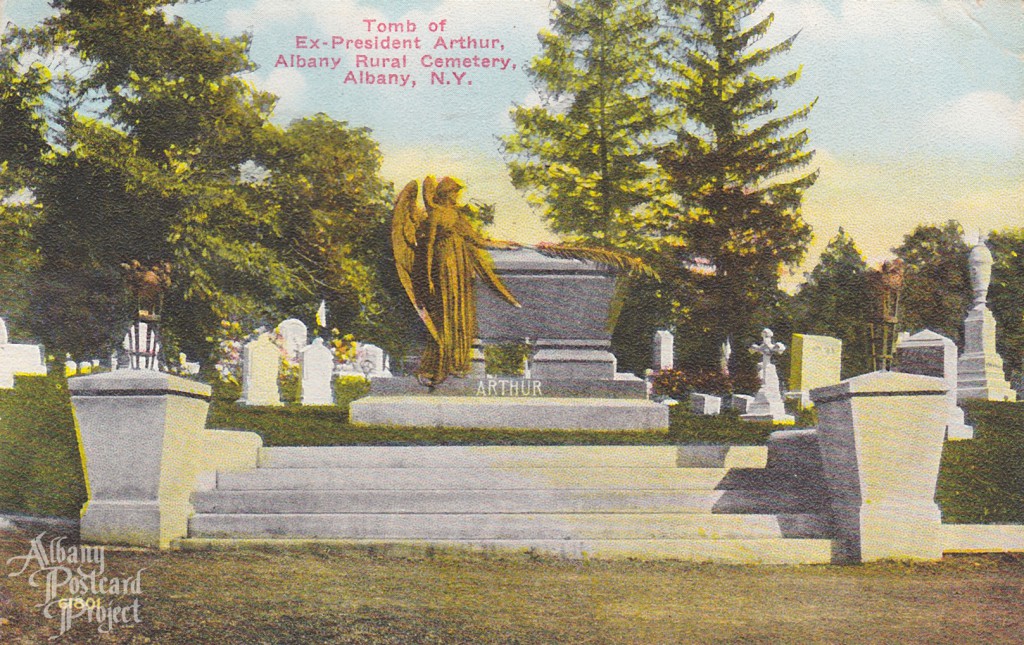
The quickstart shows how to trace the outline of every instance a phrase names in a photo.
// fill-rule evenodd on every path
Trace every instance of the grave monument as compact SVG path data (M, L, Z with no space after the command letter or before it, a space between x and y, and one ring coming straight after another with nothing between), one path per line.
M896 347L896 371L904 373L936 377L944 379L948 388L947 397L948 415L946 429L946 438L952 440L973 438L973 428L965 424L964 412L957 404L957 394L958 366L956 345L949 339L929 330L925 330L914 335L901 334Z
M767 328L762 331L762 343L750 347L750 353L761 354L761 365L759 373L761 385L753 400L749 405L745 414L741 415L741 419L749 421L766 421L778 424L791 424L795 422L794 417L786 413L780 390L780 386L776 368L772 361L772 355L780 355L787 349L783 343L773 341L773 332Z
M968 256L973 295L973 303L964 323L964 350L959 359L957 387L957 400L975 399L1016 401L1016 393L1005 379L1002 359L996 350L996 322L987 304L987 294L990 282L993 259L991 253L983 240L979 240Z
M809 394L812 389L839 383L841 374L842 340L827 336L803 334L792 334L789 390L786 397L798 399L802 408L810 407L811 403Z
M353 402L350 408L352 423L428 426L552 429L668 429L668 408L647 400L644 380L616 371L616 359L610 351L609 308L615 288L615 271L604 265L582 260L550 257L532 249L491 250L494 271L521 306L515 307L489 289L476 289L477 324L471 371L466 377L453 377L427 388L410 376L372 381L370 396ZM482 348L490 344L527 341L532 352L530 378L487 378Z

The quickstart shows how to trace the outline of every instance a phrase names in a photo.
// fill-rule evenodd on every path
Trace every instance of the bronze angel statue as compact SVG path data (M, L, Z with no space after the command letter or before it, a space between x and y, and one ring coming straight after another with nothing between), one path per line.
M397 197L393 214L392 243L398 277L429 333L426 350L422 358L418 375L428 386L438 385L450 375L464 375L469 370L473 337L476 331L476 302L473 291L475 277L479 278L508 302L517 307L521 306L495 273L492 260L486 249L508 249L523 248L520 244L489 239L479 232L469 217L474 207L460 203L459 199L465 185L457 179L445 177L439 181L430 175L422 182L422 196L418 181L410 181ZM652 270L639 260L615 252L552 244L542 244L532 248L542 253L556 257L591 260L656 276Z

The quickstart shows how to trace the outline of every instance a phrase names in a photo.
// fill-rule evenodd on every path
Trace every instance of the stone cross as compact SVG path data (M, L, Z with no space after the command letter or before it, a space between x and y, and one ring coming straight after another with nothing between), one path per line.
M773 333L770 329L766 328L762 331L762 340L761 344L751 346L749 352L762 355L761 366L761 378L764 383L768 377L769 371L772 366L771 357L773 354L780 355L786 351L786 345L780 342L777 343L772 341Z
M8 344L9 340L8 332L6 324L3 318L0 318L0 345L4 345Z

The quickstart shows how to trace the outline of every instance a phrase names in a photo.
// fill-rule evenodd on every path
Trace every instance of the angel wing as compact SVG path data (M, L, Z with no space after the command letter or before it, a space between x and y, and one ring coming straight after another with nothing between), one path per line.
M406 292L432 337L437 341L440 337L437 326L418 297L413 280L413 275L419 232L422 226L428 219L428 212L418 204L419 190L419 183L413 179L404 187L396 199L392 225L392 245L398 276ZM428 178L424 183L424 192L428 192Z

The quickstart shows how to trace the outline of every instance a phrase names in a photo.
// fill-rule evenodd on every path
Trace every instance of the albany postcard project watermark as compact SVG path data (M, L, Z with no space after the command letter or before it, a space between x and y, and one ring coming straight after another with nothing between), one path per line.
M132 577L107 576L105 546L65 545L66 537L58 536L46 540L47 535L44 531L31 540L26 554L9 558L6 563L9 568L8 578L24 577L30 587L39 589L43 600L35 605L46 619L59 620L59 632L49 640L59 639L76 624L85 623L94 625L99 633L109 633L118 625L141 623L140 598L142 594L142 574L145 569L139 569Z

